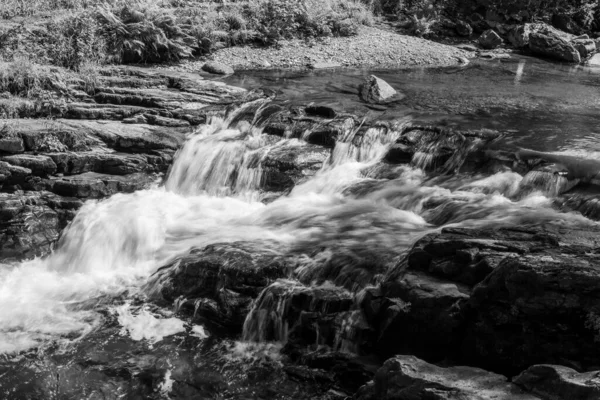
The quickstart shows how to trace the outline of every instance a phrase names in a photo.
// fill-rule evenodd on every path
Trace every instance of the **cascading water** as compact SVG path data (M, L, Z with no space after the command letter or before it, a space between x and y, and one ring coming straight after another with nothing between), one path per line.
M519 175L503 172L488 176L463 176L458 184L450 181L433 182L419 167L427 168L434 164L421 153L428 152L437 158L444 141L437 146L424 146L413 161L414 167L402 166L393 179L379 180L367 177L364 172L379 163L401 135L406 121L386 126L373 126L361 130L350 127L341 135L323 168L311 178L297 185L287 194L268 204L262 203L263 163L269 152L306 145L301 140L264 134L260 128L249 123L215 118L192 135L177 155L165 184L131 194L117 194L106 200L87 202L66 230L56 250L48 257L0 267L0 353L13 353L57 341L67 343L86 334L102 323L104 318L98 311L114 308L114 299L145 295L139 289L154 271L193 249L216 243L259 240L274 243L282 252L309 255L316 247L348 250L353 252L372 251L395 255L401 254L420 236L442 225L482 226L488 224L516 224L542 220L584 221L583 217L559 213L550 208L551 200L536 191L515 200ZM247 321L244 337L258 340L266 337L261 331L267 325L262 321ZM319 280L318 263L311 263L311 256L306 256L303 273ZM141 322L126 309L118 308L119 322ZM348 189L377 183L365 195ZM358 290L371 282L365 279L360 285L349 286L346 290ZM454 155L446 164L456 168L458 155ZM280 300L276 308L283 314L285 300ZM279 324L279 340L287 334ZM254 310L252 316L267 313Z

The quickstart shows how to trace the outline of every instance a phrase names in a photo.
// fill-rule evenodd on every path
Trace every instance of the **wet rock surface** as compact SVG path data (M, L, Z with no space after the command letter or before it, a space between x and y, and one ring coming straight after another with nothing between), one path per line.
M514 383L544 399L548 399L563 398L587 400L595 399L600 397L600 377L599 372L595 372L579 373L571 368L554 365L534 365L512 379Z
M387 360L377 372L373 382L361 388L355 398L362 400L414 399L451 400L467 399L498 400L535 400L540 398L524 391L514 384L508 382L506 377L488 372L477 368L465 367L452 367L444 368L429 364L412 356L397 356Z

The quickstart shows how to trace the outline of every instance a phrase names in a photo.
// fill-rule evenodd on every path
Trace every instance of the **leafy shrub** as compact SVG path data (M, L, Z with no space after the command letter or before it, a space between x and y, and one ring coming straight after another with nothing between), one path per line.
M138 62L159 62L177 60L191 56L197 42L189 33L190 27L179 23L172 13L154 6L137 5L127 5L114 9L103 7L96 12L100 26L100 31L107 45L107 49L112 60L125 63Z

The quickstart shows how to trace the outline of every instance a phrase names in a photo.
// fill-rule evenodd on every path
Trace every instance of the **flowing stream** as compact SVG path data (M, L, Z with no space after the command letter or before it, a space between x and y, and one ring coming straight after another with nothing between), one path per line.
M224 119L216 117L193 133L179 152L165 182L150 189L128 194L118 194L104 200L87 202L63 234L55 251L47 257L0 267L0 353L9 356L23 351L57 345L65 349L102 325L109 315L114 315L132 338L157 343L165 337L189 329L199 338L206 334L201 326L187 327L171 314L150 313L147 309L131 307L132 302L146 297L148 279L157 269L195 249L211 244L241 241L267 243L282 254L304 255L308 261L315 247L387 255L391 261L407 250L418 238L443 226L506 226L557 221L563 224L592 224L579 214L561 212L552 207L552 196L542 191L522 192L522 176L512 171L503 171L492 174L473 173L456 176L438 176L427 173L427 153L417 153L410 164L395 166L393 179L373 179L368 172L378 167L401 133L402 126L411 120L405 115L393 129L368 128L360 141L354 140L357 130L351 129L340 135L329 157L316 174L274 200L266 201L267 195L261 188L263 162L268 154L283 149L299 149L309 145L301 138L274 137L263 133L261 126L245 122L232 123L234 113ZM245 338L261 338L260 332L245 332Z

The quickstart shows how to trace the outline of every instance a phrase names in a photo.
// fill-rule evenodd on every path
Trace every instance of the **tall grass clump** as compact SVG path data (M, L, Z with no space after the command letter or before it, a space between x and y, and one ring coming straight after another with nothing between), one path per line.
M100 33L106 42L109 61L124 63L139 62L160 62L178 60L191 56L197 43L194 37L189 34L190 26L180 23L172 12L155 6L142 3L136 3L115 8L105 7L99 8L97 12Z

